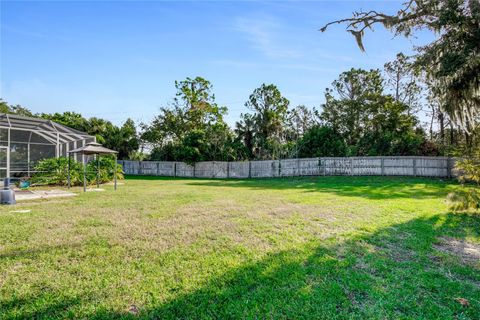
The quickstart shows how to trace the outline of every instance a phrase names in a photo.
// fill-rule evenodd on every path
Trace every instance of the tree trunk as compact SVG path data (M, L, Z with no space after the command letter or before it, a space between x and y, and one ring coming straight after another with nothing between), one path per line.
M450 145L453 146L455 142L454 139L454 130L453 125L451 120L450 122Z
M444 117L444 113L440 111L438 117L439 121L440 131L441 144L444 145L445 145L445 132Z
M468 153L470 153L471 149L471 137L469 133L467 132L465 132L465 143L467 150Z
M432 106L432 114L430 122L430 140L433 140L433 124L435 117L435 108L436 107Z

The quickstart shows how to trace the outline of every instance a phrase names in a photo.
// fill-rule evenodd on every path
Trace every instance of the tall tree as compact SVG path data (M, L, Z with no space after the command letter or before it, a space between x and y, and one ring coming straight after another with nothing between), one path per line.
M140 143L135 124L133 120L129 118L124 123L121 127L113 126L109 128L107 133L103 133L104 141L105 146L114 150L118 151L118 155L119 159L128 159L135 155L135 152L140 148Z
M383 93L383 81L379 70L372 70L368 71L360 69L352 69L342 73L332 84L332 89L327 89L325 94L326 102L323 106L321 117L322 120L330 125L334 131L342 135L346 140L348 145L353 146L357 144L365 128L365 120L368 116L372 101L375 101Z
M384 71L386 75L386 86L390 89L395 100L408 106L408 113L413 114L417 112L421 109L421 101L422 97L421 95L422 89L419 83L419 79L415 74L412 65L412 58L406 56L402 53L398 53L394 61L389 62L384 65Z
M331 128L335 134L340 135L347 143L350 155L392 155L416 153L423 141L423 133L416 130L417 120L414 115L408 114L408 106L396 100L390 95L384 93L383 79L379 70L366 71L361 69L353 69L343 73L332 84L333 89L326 89L326 101L320 116L324 124Z
M240 121L236 122L235 127L235 134L237 135L237 139L244 145L247 159L252 159L254 155L254 150L256 143L255 144L256 125L254 115L246 113L248 114L240 114Z
M375 25L380 24L395 34L410 37L420 30L425 29L433 31L437 36L436 40L427 45L416 48L418 54L414 56L414 65L422 70L431 83L431 89L441 99L442 107L455 122L464 130L471 132L478 124L478 117L480 113L480 2L476 0L409 0L393 15L371 10L354 12L353 17L339 20L328 23L320 29L323 33L332 24L343 23L347 24L347 29L355 38L360 49L364 52L363 37L366 29L373 29Z
M256 136L257 148L256 146L255 156L260 159L273 158L281 156L281 151L285 126L287 119L289 100L284 97L276 86L272 84L262 84L260 87L255 89L245 104L245 106L254 112L253 116L256 126L257 131Z
M227 111L227 107L219 106L215 101L215 97L212 91L212 86L208 80L199 77L174 82L177 92L171 106L160 108L160 114L156 116L150 124L142 124L142 139L153 146L152 158L156 160L183 160L189 162L194 162L202 160L226 160L231 159L233 153L231 149L233 137L230 129L223 119Z
M320 157L331 156L333 157L346 156L348 151L347 145L342 137L334 131L331 127L327 126L314 125L314 126L307 130L298 142L298 157Z
M294 130L295 136L301 137L307 131L315 124L313 112L304 105L299 105L289 111L288 116L288 125L293 132Z
M7 102L0 98L0 113L14 114L18 115L23 116L33 117L34 115L29 109L17 104L18 105L9 105Z

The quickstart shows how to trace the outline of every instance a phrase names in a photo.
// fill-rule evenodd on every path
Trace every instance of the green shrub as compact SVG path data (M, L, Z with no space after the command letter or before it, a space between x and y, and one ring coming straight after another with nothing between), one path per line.
M114 177L113 172L114 172L115 160L111 157L106 156L102 156L97 159L90 161L87 165L87 179L91 184L96 183L97 169L99 163L99 170L98 174L100 183L104 183L108 182L113 181ZM123 179L123 171L121 165L117 164L117 170L116 175L118 180Z
M480 186L480 155L479 158L475 158L465 159L458 162L455 167L460 173L458 180L463 184L466 183L474 183L478 186Z
M31 179L32 184L39 185L59 185L66 186L68 183L68 157L60 157L58 158L52 158L41 160L35 167L36 172ZM98 160L100 165L99 176L99 182L102 183L108 182L113 180L113 174L115 162L114 158L103 156ZM70 166L70 177L72 186L83 184L84 165L80 162L71 159ZM92 160L87 165L87 184L92 184L96 183L97 160ZM117 179L123 179L122 166L117 164Z
M35 166L35 171L38 171L32 176L31 181L32 183L38 185L68 185L68 158L64 157L60 157L58 158L50 158L42 160ZM82 183L83 179L83 167L82 163L77 162L72 159L71 162L71 171L70 169L71 183L73 185L78 185Z
M464 188L454 192L448 193L447 200L450 205L450 208L454 211L469 211L471 210L476 211L480 209L480 193L478 189L472 188Z
M455 211L466 211L473 210L478 211L480 207L480 151L479 153L474 157L458 161L455 167L460 174L458 180L462 183L462 187L460 190L453 192L448 195L447 200L450 204L450 208ZM469 188L465 184L470 184Z

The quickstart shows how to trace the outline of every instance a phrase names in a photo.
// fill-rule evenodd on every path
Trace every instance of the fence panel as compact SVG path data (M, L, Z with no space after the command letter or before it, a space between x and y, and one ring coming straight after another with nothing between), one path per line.
M283 159L285 160L280 160L280 166L279 175L282 176L298 176L299 174L299 159Z
M340 157L331 157L327 158L322 158L325 163L324 164L325 175L351 175L352 172L351 167L351 163L352 165L350 158Z
M157 162L144 161L140 161L142 162L139 162L139 169L142 175L157 175Z
M299 176L313 176L320 175L321 173L321 162L319 158L301 158L303 159L299 159L298 163L299 169L298 167L298 172Z
M356 157L352 158L353 164L353 175L365 176L370 175L382 175L382 158L378 157L362 157L360 158Z
M321 171L319 158L302 158L298 159L288 159L280 160L280 176L312 176L319 175Z
M229 176L229 167L228 162L224 162L216 161L214 162L213 171L213 178L228 178Z
M410 157L409 158L405 157L384 157L384 174L390 176L415 176L414 163L414 159Z
M249 178L250 176L250 163L252 163L248 161L245 161L241 162L230 162L228 163L229 167L229 178Z
M252 179L253 178L272 177L276 177L280 176L280 162L277 160L265 160L263 161L251 161L251 167L250 171Z
M195 177L195 167L182 162L176 162L176 176L181 177Z
M176 163L172 161L167 161L161 162L163 161L158 161L157 163L156 161L157 169L157 175L160 176L175 176L175 172L176 170L175 165Z
M449 176L449 162L448 158L429 158L421 157L416 159L416 175L420 176L435 177L445 177Z
M453 167L456 160L452 158L442 157L325 157L321 158L313 158L233 162L221 162L217 161L201 162L191 165L182 162L142 161L144 162L121 160L117 162L123 166L124 174L190 177L213 178L249 178L305 176L328 175L359 175L414 176L437 177L450 177L456 173Z
M126 174L130 174L135 175L140 174L139 172L139 168L138 161L130 161L124 160L126 161L121 161L120 164L122 164L123 170Z
M214 164L214 162L199 162L195 164L195 177L204 178L213 178Z

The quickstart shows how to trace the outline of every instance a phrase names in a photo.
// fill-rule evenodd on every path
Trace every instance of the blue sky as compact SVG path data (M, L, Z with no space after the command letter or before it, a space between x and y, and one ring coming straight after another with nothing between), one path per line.
M400 51L410 53L413 45L418 45L433 38L429 33L423 33L416 39L393 38L391 34L379 27L365 38L366 53L361 53L343 26L333 26L326 34L317 31L325 22L349 16L356 9L375 9L393 13L402 3L398 1L312 1L308 2L294 1L266 2L245 1L177 2L170 1L128 2L100 1L12 2L1 1L0 96L11 104L21 104L36 112L78 111L88 117L95 116L106 118L118 124L130 117L136 121L148 121L157 113L159 108L169 103L175 94L174 81L190 77L201 76L211 81L218 102L229 107L228 123L233 124L241 112L246 112L244 105L251 91L263 83L275 83L293 105L304 104L310 107L318 107L324 100L324 90L340 73L353 67L380 68Z

